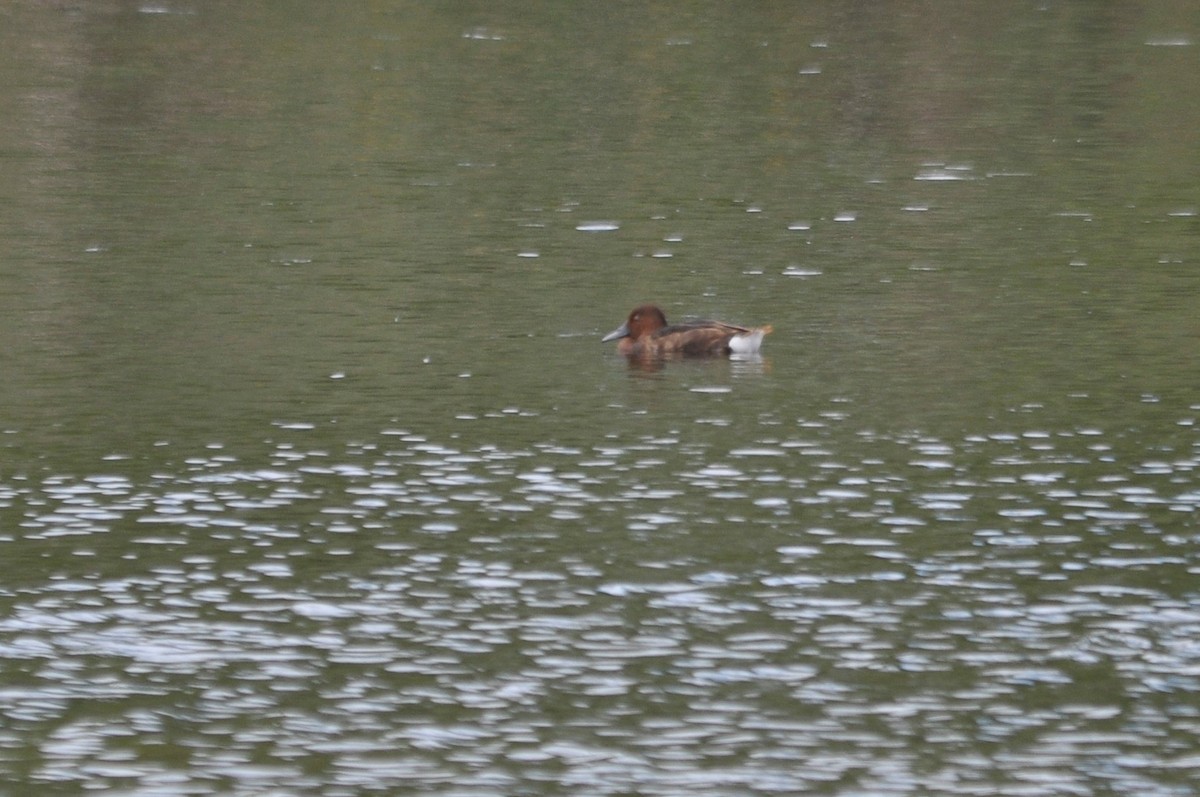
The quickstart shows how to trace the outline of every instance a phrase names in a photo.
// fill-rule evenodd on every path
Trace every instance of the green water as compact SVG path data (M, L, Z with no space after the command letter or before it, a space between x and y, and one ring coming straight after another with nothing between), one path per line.
M0 20L0 632L0 781L16 793L237 794L917 794L1191 794L1200 721L1199 658L1197 279L1200 96L1193 90L1200 16L1189 4L636 4L11 3ZM632 367L598 339L642 301L659 302L672 320L696 316L775 326L760 359Z

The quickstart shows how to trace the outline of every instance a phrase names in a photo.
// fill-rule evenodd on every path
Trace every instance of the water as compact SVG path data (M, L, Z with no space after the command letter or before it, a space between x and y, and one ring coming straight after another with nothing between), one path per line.
M8 766L30 784L97 784L129 792L358 792L416 782L443 793L676 793L682 783L706 792L989 793L1186 793L1194 782L1200 616L1194 592L1198 455L1088 429L1002 433L951 440L863 431L846 412L831 411L728 448L705 425L659 438L607 439L585 448L543 443L524 449L436 441L397 427L336 451L305 444L313 429L282 429L268 459L251 465L221 450L198 452L170 471L131 479L117 462L105 473L14 481L0 495L10 526L4 638Z
M2 373L0 402L0 782L13 793L234 794L754 794L1193 794L1200 720L1200 567L1195 292L1198 103L1178 76L1195 70L1199 27L1190 7L1164 1L1133 12L1082 5L855 8L763 3L750 10L614 4L595 9L325 5L17 4L4 13L0 135ZM761 358L631 367L598 339L647 299L668 312L775 326Z

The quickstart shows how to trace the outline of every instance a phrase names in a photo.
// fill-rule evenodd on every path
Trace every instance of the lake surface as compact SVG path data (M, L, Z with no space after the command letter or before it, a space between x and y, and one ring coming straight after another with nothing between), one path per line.
M8 4L0 18L0 690L0 791L13 794L278 795L1194 795L1200 766L1200 91L1200 12L1190 3L955 3L261 4L174 1ZM598 340L641 301L658 301L669 315L775 325L761 357L636 367Z

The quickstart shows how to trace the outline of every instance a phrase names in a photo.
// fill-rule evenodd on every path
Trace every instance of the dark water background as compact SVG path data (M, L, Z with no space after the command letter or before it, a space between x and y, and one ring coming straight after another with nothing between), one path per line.
M0 11L0 783L13 794L492 794L1191 795L1200 765L1199 373L1200 135L1200 10L1188 3L171 3L13 2ZM598 337L647 299L676 319L694 315L776 326L761 359L630 368Z

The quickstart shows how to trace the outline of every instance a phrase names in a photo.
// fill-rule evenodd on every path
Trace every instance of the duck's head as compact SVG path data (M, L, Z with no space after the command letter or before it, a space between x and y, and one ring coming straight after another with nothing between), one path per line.
M635 341L641 338L667 326L665 315L659 307L649 304L636 307L629 315L625 323L602 338L602 343L628 337Z

